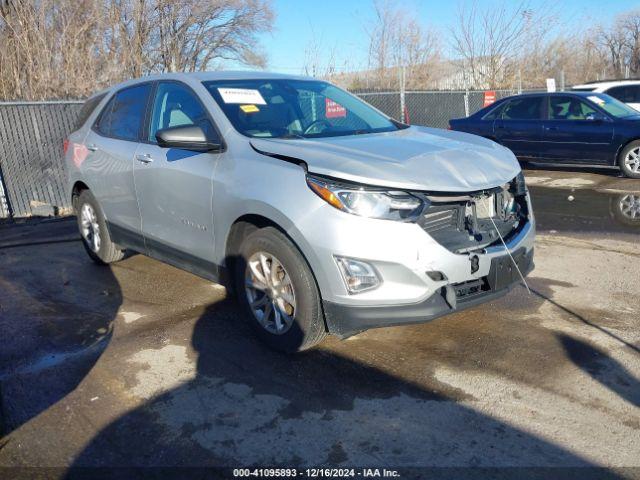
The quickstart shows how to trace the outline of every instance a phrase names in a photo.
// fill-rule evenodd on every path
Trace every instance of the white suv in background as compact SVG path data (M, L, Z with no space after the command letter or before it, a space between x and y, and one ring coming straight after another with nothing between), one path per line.
M578 91L588 91L607 94L625 103L640 112L640 79L629 79L627 80L618 80L590 82L580 85L573 86L571 90Z

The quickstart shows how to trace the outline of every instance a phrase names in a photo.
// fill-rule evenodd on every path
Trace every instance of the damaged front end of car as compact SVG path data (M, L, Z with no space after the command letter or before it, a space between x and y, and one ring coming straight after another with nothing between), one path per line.
M531 217L531 213L528 195L523 176L520 174L511 181L501 186L480 191L462 194L431 193L423 194L429 205L417 222L432 238L451 252L460 254L479 251L496 244L507 242L520 231Z

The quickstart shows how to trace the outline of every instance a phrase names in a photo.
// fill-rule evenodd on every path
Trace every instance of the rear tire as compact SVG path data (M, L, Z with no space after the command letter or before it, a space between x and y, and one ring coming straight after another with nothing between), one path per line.
M621 150L618 160L618 164L624 175L630 178L640 179L640 141L636 140L631 142Z
M82 239L83 246L91 259L96 263L100 265L104 265L121 260L124 256L125 252L112 242L106 223L104 215L97 201L93 195L89 190L83 190L78 197L76 204L76 211L78 226Z
M241 244L234 271L236 294L250 324L260 339L274 349L289 353L298 352L309 349L323 340L326 334L320 296L314 277L305 259L295 245L276 228L266 227L249 234Z

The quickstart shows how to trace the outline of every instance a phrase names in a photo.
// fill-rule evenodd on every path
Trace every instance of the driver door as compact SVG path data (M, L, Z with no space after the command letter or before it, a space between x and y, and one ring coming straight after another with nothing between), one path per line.
M545 159L567 162L600 163L608 163L615 149L612 145L614 129L611 120L600 112L592 105L577 96L566 96L554 95L549 97L548 118L544 121L543 140L541 152Z
M209 152L204 153L171 148L163 148L158 145L155 138L156 132L164 128L187 125L199 125L211 139L220 139L208 113L196 94L185 84L175 81L164 81L157 84L151 104L148 126L134 160L134 178L138 203L140 208L142 228L148 255L208 277L215 273L213 234L213 177L216 166L224 154Z

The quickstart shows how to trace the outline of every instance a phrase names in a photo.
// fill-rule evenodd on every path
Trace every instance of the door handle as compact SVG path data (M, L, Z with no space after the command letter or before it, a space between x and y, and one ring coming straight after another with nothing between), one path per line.
M142 163L147 164L153 161L153 159L150 154L146 153L148 154L140 154L136 155L136 160L137 160Z
M543 128L547 131L557 131L558 129L558 127L556 126L547 126Z
M94 152L98 150L99 149L97 145L93 144L91 144L86 147L88 151Z

